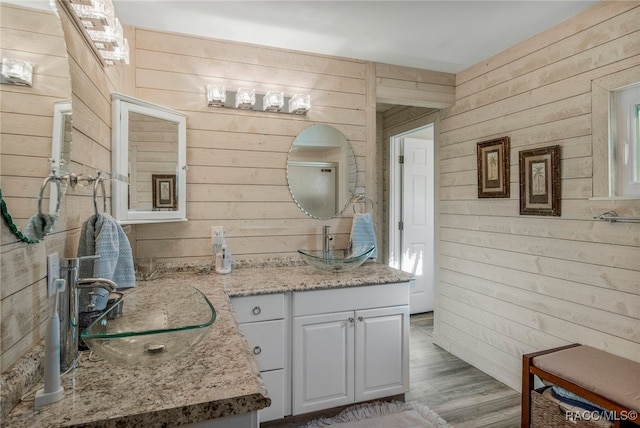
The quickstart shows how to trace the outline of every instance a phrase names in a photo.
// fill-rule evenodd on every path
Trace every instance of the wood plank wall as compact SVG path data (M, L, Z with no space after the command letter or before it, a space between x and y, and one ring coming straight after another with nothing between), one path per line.
M367 141L368 124L366 120L367 110L376 108L367 103L367 65L362 61L324 56L137 28L133 37L135 45L134 95L145 100L167 106L187 114L187 222L135 225L137 257L156 257L162 261L211 260L210 226L224 225L230 250L236 259L296 255L299 248L320 248L322 225L330 225L334 234L334 244L338 248L346 246L351 225L350 209L342 216L328 220L319 220L306 216L293 201L287 184L286 163L289 149L297 134L309 125L320 123L333 125L345 135L356 155L358 191L367 191L367 153L375 149L375 141ZM207 107L206 84L225 84L228 91L243 86L254 87L258 93L279 89L289 96L294 93L307 93L311 95L312 110L303 116Z
M590 200L593 186L592 177L591 81L640 64L640 6L638 2L616 2L601 2L582 14L457 74L455 105L441 112L439 140L440 154L439 277L436 316L436 343L516 389L520 388L521 354L574 342L591 345L636 361L640 358L640 224L612 224L593 220L593 216L612 209L624 216L640 216L640 200ZM519 216L518 154L521 150L560 144L562 192L562 217ZM478 142L502 136L510 136L511 197L507 199L477 199L476 146Z
M1 152L3 193L15 222L23 231L28 218L37 212L37 196L43 180L49 173L51 153L54 102L71 98L71 88L67 55L62 30L58 19L52 12L30 9L4 3L1 6L1 49L3 58L29 61L34 67L32 87L4 84L1 88L1 129L2 145ZM3 243L11 242L14 237L10 233L4 237ZM43 207L48 205L48 198Z
M59 20L53 13L2 4L2 44L4 57L5 44L19 36L25 41L31 41L32 50L27 47L25 55L35 63L33 88L18 89L2 84L2 190L15 195L30 194L28 205L34 214L37 206L35 201L41 182L48 173L52 130L52 111L44 111L42 97L72 99L73 119L71 162L73 172L90 174L95 177L97 168L110 171L111 154L110 146L111 110L110 93L120 89L122 67L104 69L90 53L85 41L66 15L61 11ZM25 244L17 241L2 222L1 271L1 366L2 372L43 339L52 302L47 296L46 281L46 255L57 252L60 257L72 257L76 255L81 224L93 213L91 186L68 189L59 219L53 233L37 244ZM25 115L32 113L34 117L23 120L13 120L18 114ZM12 95L5 97L5 87L9 87ZM35 58L46 53L46 59ZM38 94L43 87L44 94Z
M455 78L453 74L387 64L375 63L376 75L376 99L378 103L440 109L450 107L454 101L455 83Z
M22 231L29 217L37 212L37 197L44 178L49 175L53 124L53 103L71 98L71 84L63 31L57 17L51 12L26 8L3 3L0 7L2 57L24 60L34 65L32 87L26 87L3 84L1 88L1 186L9 211ZM64 247L64 234L54 233L41 244L28 245L18 241L2 219L0 229L1 254L0 289L0 346L1 354L0 367L3 371L13 362L42 338L44 334L44 322L50 313L50 306L46 297L46 254L61 251ZM48 212L48 199L42 205Z

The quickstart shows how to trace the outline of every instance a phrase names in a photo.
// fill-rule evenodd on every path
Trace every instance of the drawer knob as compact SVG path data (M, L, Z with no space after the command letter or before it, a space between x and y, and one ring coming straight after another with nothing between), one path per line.
M349 317L348 320L349 323L354 323L355 321L353 317Z
M255 355L259 355L261 352L262 351L260 346L255 346L253 350L253 352Z
M364 320L365 319L361 316L360 316L356 319L360 322L363 322Z
M255 306L252 310L253 315L257 315L256 316L260 314L261 312L261 308L259 306Z

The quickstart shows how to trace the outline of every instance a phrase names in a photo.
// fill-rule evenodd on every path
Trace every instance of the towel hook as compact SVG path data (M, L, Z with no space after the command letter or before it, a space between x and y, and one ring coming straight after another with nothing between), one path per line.
M357 213L356 208L356 204L359 203L364 203L365 207L363 212L370 213L373 211L374 207L374 203L372 199L365 194L363 193L362 193L354 195L353 203L352 208L355 215ZM367 203L368 201L371 205L371 209L367 211Z
M43 183L41 186L38 196L38 214L42 217L44 214L42 208L42 202L44 194L46 187L50 182L54 182L57 188L57 192L56 213L60 212L60 205L62 197L61 196L61 187L59 179L52 173L44 179Z
M103 201L103 212L107 212L107 205L105 187L104 183L104 179L101 175L101 172L99 172L94 182L93 189L93 202L96 215L99 213L98 206L98 196L97 198L98 185L100 185L102 191Z

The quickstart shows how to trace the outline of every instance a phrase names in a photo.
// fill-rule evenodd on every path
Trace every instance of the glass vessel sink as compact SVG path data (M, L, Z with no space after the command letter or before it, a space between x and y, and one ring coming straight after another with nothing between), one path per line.
M171 286L142 286L125 295L120 302L110 307L96 319L81 333L81 337L93 353L111 362L132 365L146 365L159 363L179 357L201 340L213 323L216 317L215 309L206 296L197 289L190 286L176 284Z
M360 246L345 250L331 250L327 251L319 250L298 250L303 260L310 265L321 270L332 271L344 271L355 268L361 265L370 257L376 246L368 246Z

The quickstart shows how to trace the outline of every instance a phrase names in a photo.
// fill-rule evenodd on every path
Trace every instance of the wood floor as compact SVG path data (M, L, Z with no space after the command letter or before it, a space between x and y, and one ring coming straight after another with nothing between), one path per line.
M520 426L520 394L512 389L433 344L433 312L411 316L410 329L410 390L405 396L405 401L415 401L426 405L435 411L451 425L455 428L489 427L496 428L515 428ZM298 427L317 417L328 417L339 413L340 409L332 409L313 414L290 417L284 420L262 423L260 428L293 428Z
M433 325L433 313L412 315L410 335L410 389L406 396L407 401L415 400L427 405L453 426L457 428L484 427L520 427L520 394L514 390L440 348L432 343Z

